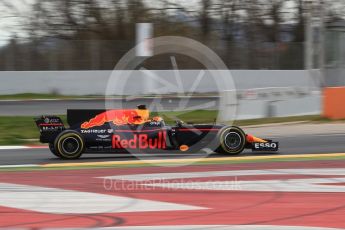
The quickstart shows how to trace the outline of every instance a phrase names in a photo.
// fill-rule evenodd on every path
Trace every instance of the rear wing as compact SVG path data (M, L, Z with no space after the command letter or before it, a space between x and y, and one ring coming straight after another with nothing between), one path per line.
M56 116L42 116L34 119L36 124L40 131L40 132L51 131L61 131L65 129L62 119Z
M39 129L41 135L40 136L40 141L43 143L48 143L54 138L61 132L65 130L65 127L63 123L62 119L56 116L42 116L34 119L36 124Z

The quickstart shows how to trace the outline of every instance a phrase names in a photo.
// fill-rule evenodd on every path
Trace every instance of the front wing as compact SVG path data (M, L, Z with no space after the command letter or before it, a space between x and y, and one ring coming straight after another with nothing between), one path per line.
M247 146L253 150L251 151L278 151L279 149L279 142L271 141L273 140L263 139L259 138L252 135L247 134L246 137L247 142Z

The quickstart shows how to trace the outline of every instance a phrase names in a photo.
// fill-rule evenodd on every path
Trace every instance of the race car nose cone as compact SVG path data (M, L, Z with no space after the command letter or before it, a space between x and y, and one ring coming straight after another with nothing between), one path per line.
M262 139L249 134L247 134L246 137L247 142L251 143L256 142L266 143L268 141L266 141Z

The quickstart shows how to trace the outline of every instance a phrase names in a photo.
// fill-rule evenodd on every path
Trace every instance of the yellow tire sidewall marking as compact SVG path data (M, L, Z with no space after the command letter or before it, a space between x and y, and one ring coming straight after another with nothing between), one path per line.
M61 155L66 158L70 158L70 156L66 156L61 149L61 141L66 138L69 137L75 137L79 139L81 146L80 150L75 154L80 154L81 152L84 148L84 143L82 139L78 134L74 133L67 133L63 135L62 135L57 142L58 153Z
M232 153L236 153L236 151L232 151L228 149L225 145L225 139L224 134L228 131L235 130L239 132L240 134L241 132L241 138L244 138L243 140L243 144L241 146L241 150L245 145L246 144L245 137L243 134L242 136L243 132L243 131L236 127L228 127L222 131L220 135L220 140L219 138L221 146L226 152L230 154Z

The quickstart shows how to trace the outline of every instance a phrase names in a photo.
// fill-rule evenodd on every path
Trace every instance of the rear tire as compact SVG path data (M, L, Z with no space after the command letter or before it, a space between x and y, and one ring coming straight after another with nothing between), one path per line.
M219 136L218 134L219 147L217 152L226 154L231 155L237 155L241 153L242 153L245 148L246 142L246 135L243 130L238 127L232 126L234 127L226 127L220 131Z
M85 149L85 146L83 138L78 132L70 130L68 130L63 132L58 135L54 142L54 148L56 152L57 156L63 159L78 159L83 153Z
M55 155L55 156L60 158L61 157L57 152L55 148L53 143L49 143L49 148L52 154Z

